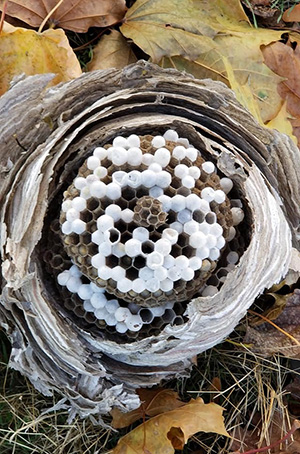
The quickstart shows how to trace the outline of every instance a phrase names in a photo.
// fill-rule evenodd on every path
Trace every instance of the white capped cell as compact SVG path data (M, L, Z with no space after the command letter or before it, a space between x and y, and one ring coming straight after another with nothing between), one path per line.
M169 255L164 258L164 262L163 264L164 268L168 269L167 270L175 266L175 258L173 256Z
M130 311L127 307L119 307L115 312L115 317L118 322L125 322L127 318L131 316L132 315Z
M189 267L182 269L182 279L187 282L192 280L194 277L195 273L193 269Z
M132 222L134 216L134 212L128 208L122 210L121 214L121 218L125 223L129 223Z
M220 185L222 189L225 193L226 194L228 194L231 190L233 186L233 184L232 180L226 177L224 177L220 179Z
M157 198L164 194L164 192L162 188L158 186L153 186L149 191L149 195L154 198Z
M150 170L146 170L141 173L141 184L146 187L149 188L154 186L155 184L156 186L157 175L156 173Z
M111 182L113 183L109 183L106 187L106 196L112 200L115 200L121 197L121 188L117 183Z
M147 241L149 238L149 232L146 228L142 227L138 227L133 230L132 235L133 238L140 241L141 242Z
M186 148L184 146L180 145L179 145L175 147L172 152L172 156L176 158L178 161L183 160L186 156Z
M96 231L92 233L91 238L92 242L95 244L100 245L104 240L104 234L100 230L96 230Z
M108 313L107 314L104 318L105 322L108 326L114 326L118 323L117 322L115 318L114 314Z
M139 136L135 134L131 134L127 139L128 146L131 147L140 147L140 140Z
M167 240L173 245L177 243L178 237L178 233L175 229L171 228L165 228L162 233L162 238Z
M205 213L205 214L210 212L210 206L208 201L206 200L200 199L200 207L199 209Z
M116 310L120 307L118 301L116 299L112 299L107 301L106 308L107 312L111 314L115 314Z
M179 267L175 266L174 266L168 270L168 279L169 279L174 282L180 280L182 276L182 271Z
M158 173L162 171L162 167L159 163L155 162L154 161L151 165L150 163L149 170L150 170L156 173Z
M217 295L218 291L217 287L210 285L207 286L207 288L206 286L202 292L201 296L205 297Z
M100 161L105 159L107 156L107 150L105 148L101 147L96 147L93 152L93 155L99 159Z
M177 143L186 147L187 149L190 146L189 141L187 138L183 138L179 137L177 141Z
M153 277L145 282L146 288L148 291L153 293L159 290L160 288L160 282L158 278Z
M195 180L192 176L188 175L187 175L182 178L182 185L187 188L190 189L194 188L195 186Z
M81 277L82 275L81 271L80 270L76 265L72 265L70 269L69 270L69 271L71 275L72 276L77 277Z
M102 198L106 195L107 187L104 182L98 181L94 181L90 186L90 195L96 198Z
M118 136L113 139L113 147L121 147L126 148L128 147L128 143L127 139L121 136Z
M66 286L68 290L72 293L77 293L78 290L81 284L81 279L77 277L72 277L72 275L68 281L67 280Z
M86 312L94 312L94 309L90 301L91 300L85 300L83 303L83 307Z
M141 254L141 248L142 244L141 241L140 241L136 239L132 238L125 242L125 253L130 257L136 257L136 256Z
M200 154L198 150L193 147L189 147L188 149L187 147L186 153L186 157L192 161L193 162L195 162L199 154Z
M199 228L198 230L199 225L196 221L192 220L191 220L187 222L186 222L183 227L183 231L189 235L194 234L192 233L198 232Z
M104 242L100 244L98 248L100 254L101 254L106 257L107 257L112 254L111 253L112 248L111 244L107 243L108 242Z
M72 200L68 199L66 200L62 203L61 208L63 212L66 212L73 207L72 202Z
M70 272L67 270L66 270L57 275L57 280L58 284L62 286L66 286L66 285L68 281L71 276Z
M221 190L216 190L214 194L214 201L219 204L223 203L225 201L226 197L225 193Z
M167 278L167 269L163 266L161 267L160 267L155 270L154 271L154 277L160 280L161 281Z
M117 244L120 240L121 236L121 234L119 230L115 228L110 228L104 232L104 241L110 244L111 245Z
M195 270L200 270L202 266L202 261L199 257L195 256L190 258L189 259L189 266L192 270L197 271Z
M233 240L235 238L236 234L236 229L234 227L230 227L229 230L229 232L227 240L229 242Z
M189 194L186 198L186 206L189 210L194 211L200 209L201 204L201 200L200 197L195 194Z
M80 197L75 197L72 201L72 206L75 210L80 211L84 211L82 210L86 209L86 200L84 198Z
M89 186L85 186L82 190L81 188L80 197L81 197L87 200L88 199L91 197L90 191L90 187Z
M213 247L210 249L209 258L210 259L214 261L217 260L220 256L220 250L218 248L214 247Z
M116 267L112 268L111 278L116 281L118 281L124 278L125 278L125 273L126 275L125 269L119 266L114 266Z
M175 266L176 266L181 269L184 269L189 267L189 260L186 256L182 255L175 258Z
M95 310L94 314L97 319L100 320L105 320L105 318L108 314L105 307L101 308L99 308Z
M152 146L155 148L159 148L164 147L166 142L164 137L157 135L159 136L154 136L151 142Z
M101 287L97 287L99 286L97 285L96 284L91 282L90 285L94 293L103 293L101 294L105 293L105 288Z
M175 166L174 171L175 176L181 179L187 175L189 174L189 167L184 164L177 164L179 165Z
M144 153L142 159L142 163L147 166L148 166L152 163L154 162L154 155L153 155L149 153Z
M152 270L154 270L162 266L164 261L164 255L156 251L153 251L153 252L147 255L146 262L148 267Z
M115 204L111 204L107 206L105 210L105 214L111 217L114 221L115 222L119 221L121 217L121 211L122 211L120 206Z
M102 293L94 293L91 298L90 300L93 307L96 309L104 308L106 306L107 300L106 296Z
M230 264L236 264L238 262L239 258L239 256L237 252L233 251L231 251L226 257L226 259L229 265Z
M142 173L136 170L135 170L128 172L127 183L128 185L133 188L138 188L142 183Z
M244 211L242 210L243 209L238 207L235 207L231 208L232 217L233 221L233 226L235 226L242 222L244 218Z
M100 180L93 174L88 174L90 175L87 175L86 180L89 187L93 182L98 181Z
M154 271L148 267L146 266L139 270L139 278L145 281L146 281L154 277Z
M123 322L118 322L116 325L116 331L121 334L122 334L126 333L128 329L126 324Z
M143 155L141 149L137 147L131 147L130 149L129 147L127 161L130 165L135 166L140 166L142 162L142 157Z
M144 280L140 278L136 278L133 282L132 286L132 290L137 293L141 293L146 289L146 285Z
M196 256L202 259L203 260L209 257L209 255L210 251L208 247L204 246L203 246L196 249Z
M177 142L177 141L179 137L176 131L171 129L168 129L163 135L164 139L168 141L170 141Z
M204 172L208 174L212 174L215 170L215 166L211 161L207 161L203 163L202 164L202 168Z
M226 242L223 236L219 236L217 239L216 247L219 249L221 249L225 246Z
M168 212L171 208L172 204L172 198L164 194L160 196L159 195L158 200L162 203L162 207L164 212Z
M124 187L127 185L128 181L128 173L127 173L123 171L115 171L112 175L112 182L119 185L120 187Z
M75 188L80 190L84 188L87 184L86 179L83 177L77 177L76 179L75 177L74 184Z
M170 173L166 171L162 171L158 173L157 174L156 181L156 185L162 188L166 188L171 185L172 177Z
M164 292L168 292L172 290L174 286L174 282L170 279L166 279L160 282L160 289ZM165 311L165 309L164 308L160 308L160 310L164 309L162 313L162 315ZM155 309L159 309L157 308L151 308L152 312ZM155 314L154 314L155 316L157 315Z
M211 225L206 222L204 222L198 225L198 231L199 231L205 234L206 235L208 235L210 233L211 229Z
M161 238L155 242L154 246L154 250L157 252L158 252L164 256L168 255L171 252L172 246L171 242L165 238Z
M210 248L214 248L216 245L217 241L217 237L213 236L215 235L209 234L206 237L206 246Z
M200 177L201 173L200 168L199 168L196 166L192 166L188 168L188 174L192 177L193 177L194 180L198 180Z
M218 238L219 237L223 234L223 229L221 225L217 223L214 223L210 225L210 233Z
M95 156L91 156L89 157L88 158L86 162L87 166L87 167L89 170L93 170L99 166L100 166L100 160Z
M79 219L77 219L72 222L72 231L77 234L82 234L86 229L86 223L83 221Z
M128 328L128 330L135 332L139 331L142 328L143 324L141 317L138 315L132 315L125 322Z
M77 293L79 297L83 300L86 300L91 298L93 294L93 292L90 286L90 284L81 284L79 288L78 289Z
M62 224L61 229L62 233L66 235L68 235L72 233L73 231L72 224L73 223L69 221L66 221Z
M105 215L100 216L97 220L97 227L100 231L104 233L107 230L113 227L114 227L114 220L112 217L105 214Z
M165 167L169 164L171 156L169 150L165 148L157 148L159 149L155 151L154 156L154 162L158 163L159 164L163 167Z
M210 202L214 200L214 193L215 193L214 189L210 187L205 187L201 192L201 198L207 201L208 202Z
M125 250L125 245L122 243L118 243L112 246L112 254L117 257L120 258L126 255Z
M164 314L165 310L164 304L163 306L151 307L149 309L152 313L154 317L160 317ZM165 286L167 289L168 290L162 289L164 291L169 291L173 289L173 282L169 280L168 279L169 283L168 281Z
M194 233L189 237L189 243L191 247L196 248L200 248L206 244L206 236L203 232L199 231Z
M181 211L177 214L177 221L178 221L183 224L188 223L192 218L192 214L190 210L186 209L185 209Z
M184 196L177 194L171 199L172 204L171 207L173 211L178 212L183 210L186 206L186 199Z
M117 289L121 292L126 293L132 290L132 281L127 278L123 278L117 282Z
M95 170L94 168L93 174L100 179L102 179L106 177L107 175L107 170L106 168L102 166L98 166Z
M106 263L106 257L99 253L92 256L91 261L92 266L98 269L105 265Z

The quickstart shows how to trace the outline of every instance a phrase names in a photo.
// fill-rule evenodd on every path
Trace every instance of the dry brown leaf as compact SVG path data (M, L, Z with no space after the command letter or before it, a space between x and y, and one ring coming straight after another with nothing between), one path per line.
M131 39L149 55L154 62L159 62L164 67L172 67L190 72L198 78L210 78L224 82L234 90L238 99L261 123L265 123L273 119L280 111L282 100L277 91L277 85L283 79L272 72L264 63L260 46L280 39L282 32L264 29L253 29L248 22L239 0L202 0L196 3L189 0L137 0L127 13L123 24L120 29L125 36Z
M131 47L127 40L123 37L121 33L116 30L112 30L109 35L104 35L100 40L98 44L94 47L93 52L93 57L92 61L88 65L88 70L90 71L102 69L113 68L121 69L126 66L137 61L137 59L132 51Z
M142 403L138 409L125 413L117 409L112 409L111 414L113 417L112 426L119 429L125 427L142 418L146 415L152 417L175 409L183 406L186 404L178 399L178 394L174 391L169 389L159 388L154 390L148 389L141 389L137 390L137 394L138 394Z
M174 454L174 449L182 449L190 436L198 432L213 432L222 435L229 436L225 429L222 414L223 408L213 403L208 404L204 404L202 399L198 398L175 410L164 413L154 417L142 424L120 439L112 454Z
M300 20L300 5L298 4L299 5L295 5L284 12L282 19L286 22L299 22Z
M80 33L84 33L91 27L107 27L113 24L120 22L124 16L126 9L125 0L64 0L62 3L51 15L48 24L56 26L65 29ZM33 27L39 27L45 18L53 9L58 4L57 0L7 0L6 14L19 19ZM0 0L0 10L3 10L4 0Z
M6 23L0 37L0 58L1 62L0 77L0 95L7 91L10 83L14 77L23 73L27 75L31 75L45 73L52 73L56 74L51 84L52 85L80 76L82 72L78 61L73 51L63 30L48 30L40 34L32 30L12 27Z

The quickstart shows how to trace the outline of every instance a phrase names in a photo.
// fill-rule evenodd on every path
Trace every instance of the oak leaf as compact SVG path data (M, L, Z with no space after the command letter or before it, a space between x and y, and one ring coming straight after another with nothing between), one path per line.
M63 30L59 29L55 30L48 30L42 33L22 28L17 28L5 23L0 38L0 58L1 62L0 79L0 95L7 91L10 83L14 77L23 73L27 75L31 75L45 73L53 73L56 75L50 85L52 85L75 78L81 75L80 65L73 51Z
M142 403L140 407L127 413L122 412L115 408L110 412L113 417L112 423L112 427L117 428L121 428L126 427L136 421L147 416L152 417L162 413L176 409L185 405L185 403L179 400L178 395L175 391L163 388L159 388L155 389L141 389L137 390L137 394L138 394Z
M164 454L173 454L175 449L182 449L190 436L198 432L213 432L222 435L229 436L225 429L222 414L223 408L213 403L208 404L204 404L202 399L198 398L177 409L164 413L154 417L142 424L120 439L112 454L143 454L147 453Z
M127 40L123 37L121 33L116 30L112 30L109 35L104 35L100 40L98 44L94 47L93 52L93 58L91 62L87 66L89 71L97 70L101 69L114 68L121 69L126 66L137 61L137 59L132 51L131 47Z
M107 27L113 24L120 22L125 14L126 8L125 0L68 0L64 0L59 6L51 15L49 19L49 24L65 29L80 33L84 33L91 27ZM48 14L54 9L57 4L57 0L8 0L6 7L6 14L19 19L33 27L39 27ZM2 10L5 0L0 0L0 10Z
M300 5L298 4L299 5L294 5L290 8L285 11L282 17L282 19L286 22L299 22L300 20Z

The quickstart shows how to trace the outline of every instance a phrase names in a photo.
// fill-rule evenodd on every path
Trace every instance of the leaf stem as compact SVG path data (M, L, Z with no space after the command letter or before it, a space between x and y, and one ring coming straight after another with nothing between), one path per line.
M46 23L51 16L59 7L62 4L64 0L59 0L59 1L55 6L46 16L42 22L38 30L38 33L41 33Z
M0 20L0 35L1 33L3 28L4 20L6 14L7 4L7 0L5 0L3 5L2 12Z

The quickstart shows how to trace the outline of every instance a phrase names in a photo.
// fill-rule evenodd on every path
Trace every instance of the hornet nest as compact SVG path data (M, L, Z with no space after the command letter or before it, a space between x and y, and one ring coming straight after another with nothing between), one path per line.
M38 390L47 395L57 390L63 397L61 404L70 406L70 420L78 413L82 417L94 414L101 423L101 416L115 406L125 411L138 407L139 403L135 388L155 385L164 379L182 375L191 367L193 356L221 342L235 327L258 295L285 276L289 268L293 247L298 248L299 234L299 151L288 137L261 127L236 100L234 94L223 84L209 80L200 81L174 70L163 70L144 61L119 70L98 71L86 74L75 80L47 90L47 85L54 75L36 75L17 82L0 100L1 196L1 260L2 264L0 320L12 341L11 366L26 375Z

